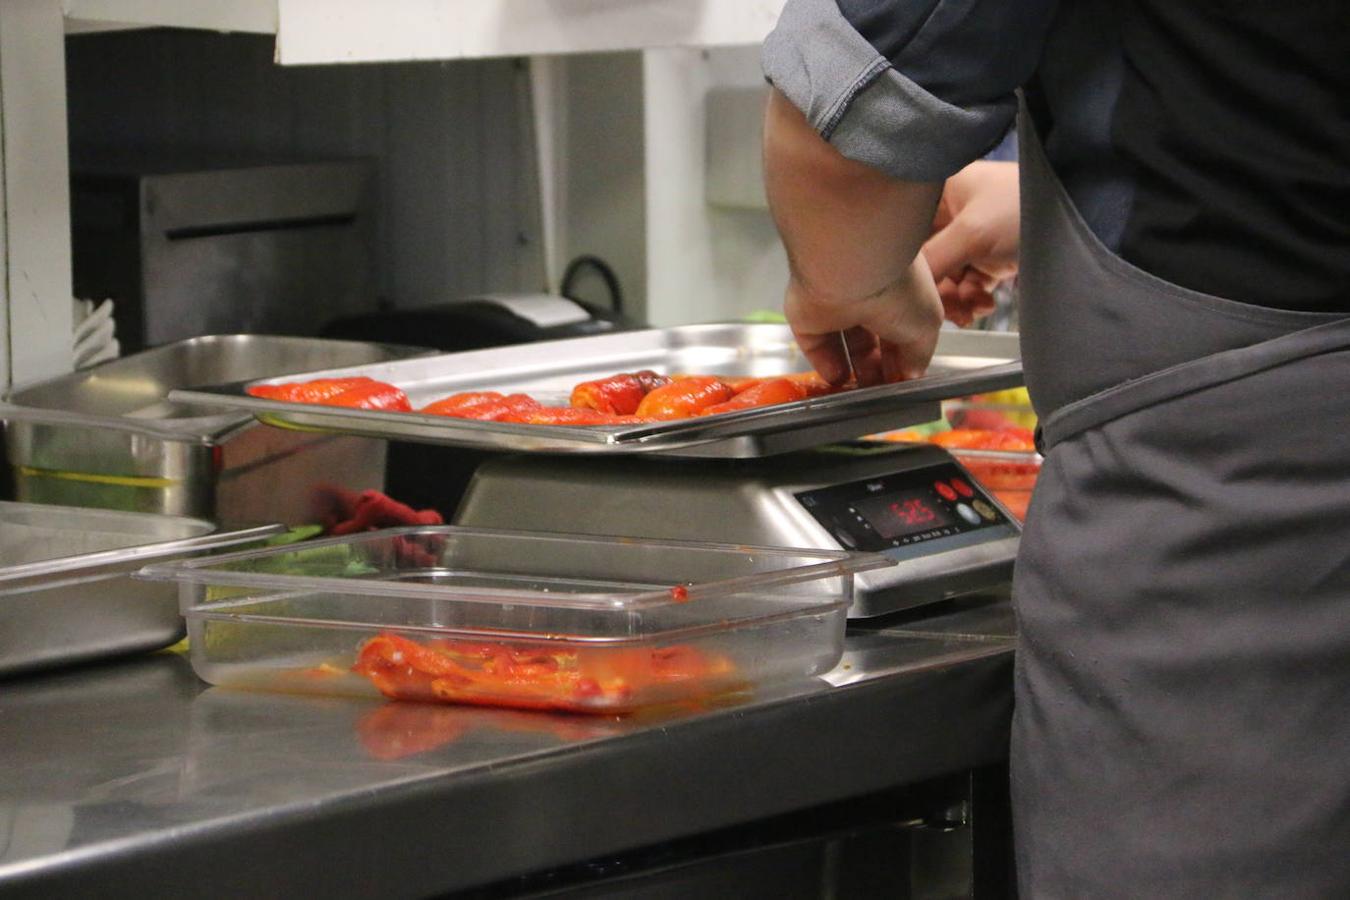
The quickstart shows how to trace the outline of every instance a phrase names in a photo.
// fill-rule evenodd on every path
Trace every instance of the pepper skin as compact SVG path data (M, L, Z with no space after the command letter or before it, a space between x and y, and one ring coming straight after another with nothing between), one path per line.
M356 386L376 383L371 378L360 376L347 378L329 379L317 379L306 382L291 382L269 385L265 384L252 386L246 389L249 395L265 399L273 399L292 402L320 404Z
M732 388L715 376L692 376L675 381L652 391L643 399L636 412L640 418L664 421L688 418L699 414L703 409L728 400L734 395Z
M727 401L707 407L699 414L704 416L750 409L764 406L801 400L806 396L806 389L792 380L785 378L764 380L756 385L742 391Z
M840 385L832 385L814 371L795 373L783 376L800 386L804 391L806 397L815 397L829 395L853 389L857 386L852 383Z
M248 393L253 396L294 402L377 410L412 411L405 392L393 385L361 376L341 379L316 379L308 382L288 383L277 385L259 385L248 388Z
M420 413L453 417L462 417L464 412L471 408L492 402L502 400L504 395L495 391L469 392L455 394L433 402L419 409Z
M368 384L354 386L322 402L324 405L339 406L372 410L410 412L412 407L404 391L390 384L374 381Z
M649 370L643 370L638 372L617 374L603 379L579 383L573 389L570 399L571 406L619 415L630 415L634 413L645 396L654 389L670 383L671 379Z
M688 645L641 649L579 651L567 650L522 649L500 644L437 640L423 644L386 632L367 640L351 670L368 678L390 699L427 700L482 705L608 713L627 709L642 691L691 682L709 692L724 686L735 670L729 659L706 654Z
M499 399L471 405L454 414L454 417L485 421L506 421L515 415L522 414L542 407L537 401L525 394L510 394Z
M510 415L502 421L541 425L563 425L584 426L636 424L644 421L637 416L608 413L588 408L564 407L539 407Z

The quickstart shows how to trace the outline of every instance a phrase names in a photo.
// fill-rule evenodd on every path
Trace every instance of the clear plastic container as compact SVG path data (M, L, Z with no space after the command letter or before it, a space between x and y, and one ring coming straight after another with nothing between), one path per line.
M181 582L180 607L188 623L193 667L203 680L222 686L616 714L651 705L708 698L772 681L819 674L836 664L842 653L845 612L852 599L854 573L894 564L882 555L702 543L528 533L439 526L395 529L147 568L140 577Z
M982 486L989 490L1018 521L1024 521L1034 488L1041 469L1042 457L1034 451L989 451L953 449L952 454Z

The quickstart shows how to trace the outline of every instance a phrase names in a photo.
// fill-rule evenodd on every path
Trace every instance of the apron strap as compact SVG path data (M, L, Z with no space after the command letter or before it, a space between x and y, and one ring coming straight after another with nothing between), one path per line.
M1121 384L1071 403L1057 410L1039 426L1037 436L1042 452L1046 452L1060 442L1087 430L1147 407L1302 359L1350 348L1350 318L1345 318L1274 338L1255 345L1223 351L1173 366Z

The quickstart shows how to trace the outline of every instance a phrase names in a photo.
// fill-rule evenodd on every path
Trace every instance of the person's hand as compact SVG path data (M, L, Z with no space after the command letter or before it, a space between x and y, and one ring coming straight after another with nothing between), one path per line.
M851 366L859 387L921 377L933 355L943 318L943 307L934 281L921 254L899 279L871 296L860 298L833 297L812 288L795 275L790 279L783 308L799 347L817 372L833 385L848 381Z
M993 292L997 285L1017 274L1020 218L1017 162L977 161L963 169L946 182L934 221L934 233L923 246L923 253L933 274L947 318L962 326L969 325L975 318L989 314L994 308Z

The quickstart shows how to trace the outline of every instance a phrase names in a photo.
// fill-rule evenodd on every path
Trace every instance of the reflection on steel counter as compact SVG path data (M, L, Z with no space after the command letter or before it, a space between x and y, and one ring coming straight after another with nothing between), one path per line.
M502 710L473 710L422 703L387 702L372 709L355 722L357 737L362 748L373 758L379 760L398 760L428 752L455 742L476 731L546 736L564 744L618 735L623 731L615 722L595 717L548 715Z

